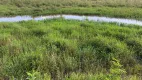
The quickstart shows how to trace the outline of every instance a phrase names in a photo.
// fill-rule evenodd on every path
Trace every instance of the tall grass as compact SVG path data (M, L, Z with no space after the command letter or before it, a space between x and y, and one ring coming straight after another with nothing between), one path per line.
M80 80L93 79L100 80L105 79L116 80L129 78L130 79L134 79L138 80L142 72L142 54L141 56L142 48L142 33L141 35L142 28L138 26L132 25L121 25L119 26L113 23L102 23L86 21L67 20L61 19L51 19L53 20L35 21L31 21L23 22L25 21L14 23L0 23L0 56L1 54L0 61L0 79L19 79L40 80L51 80L49 79L60 80L64 79L69 80Z
M141 10L142 5L142 1L138 0L0 0L0 16L5 16L22 15L31 15L36 16L41 15L58 14L72 14L89 15L96 15L101 16L116 17L127 18L138 19L142 20L142 8ZM123 14L120 14L121 13Z

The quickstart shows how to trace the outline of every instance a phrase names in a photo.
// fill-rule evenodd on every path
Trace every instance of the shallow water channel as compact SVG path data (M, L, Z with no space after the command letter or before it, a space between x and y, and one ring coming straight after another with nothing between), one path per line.
M47 16L39 16L35 17L27 16L22 16L8 17L0 17L0 22L17 22L21 21L36 20L36 21L41 20L50 19L63 17L65 19L82 20L87 20L85 19L92 21L107 22L115 22L119 24L129 24L138 25L142 26L142 21L140 21L132 19L117 18L102 17L96 16L88 16L74 15L49 15Z

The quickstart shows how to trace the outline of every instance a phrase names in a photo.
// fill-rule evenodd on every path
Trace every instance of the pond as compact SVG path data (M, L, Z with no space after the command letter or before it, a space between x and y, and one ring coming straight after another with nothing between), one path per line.
M16 22L23 21L34 20L38 21L39 20L51 19L56 18L60 18L61 17L65 19L81 20L86 20L86 19L90 21L106 22L115 22L119 24L130 24L142 26L142 21L131 19L117 18L104 17L94 16L90 16L76 15L67 15L63 14L65 15L55 15L41 16L34 17L28 16L22 16L8 17L0 17L0 22Z

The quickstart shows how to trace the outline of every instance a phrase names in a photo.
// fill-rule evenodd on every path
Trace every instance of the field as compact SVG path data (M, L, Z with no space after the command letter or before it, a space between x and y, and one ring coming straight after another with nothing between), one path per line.
M19 80L28 78L30 80L50 80L50 78L57 80L103 80L121 80L119 79L128 80L139 80L142 73L142 67L141 63L142 55L142 28L138 26L132 25L126 25L122 24L119 26L114 23L107 23L95 22L87 21L67 20L60 18L61 19L56 19L40 21L33 21L23 22L25 21L14 23L0 23L0 53L1 57L0 66L0 70L1 78L4 79L10 78L10 80L17 79Z
M48 20L36 21L32 20L28 21L12 22L0 22L0 80L142 80L142 26L121 24L116 23L98 22L88 21L87 19L82 21L76 20L67 20L63 18L57 18ZM0 0L0 17L9 16L26 15L35 16L44 15L65 14L88 15L104 16L108 17L123 18L142 20L142 0Z
M102 16L115 17L126 18L137 19L142 20L142 8L141 10L142 5L142 1L140 0L0 0L0 16L6 16L23 15L31 15L35 16L40 15L57 14L72 14L89 15L95 15ZM124 14L121 14L122 13Z

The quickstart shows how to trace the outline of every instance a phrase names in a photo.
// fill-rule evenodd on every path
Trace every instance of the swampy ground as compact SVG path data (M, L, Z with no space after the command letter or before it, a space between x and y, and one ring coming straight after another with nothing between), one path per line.
M0 22L0 80L54 80L141 80L142 72L142 26L119 24L114 23L96 22L86 20L82 21L76 20L66 20L62 18L57 18L59 19L54 19L39 21L30 20L32 21L8 22ZM78 0L0 0L0 16L26 15L36 15L59 14L63 13L70 14L94 15L125 18L137 19L141 20L142 16L142 2L139 0Z
M0 47L1 63L0 70L1 78L10 78L10 80L14 78L19 79L24 79L28 77L31 80L31 78L36 77L36 80L46 80L51 78L55 80L63 79L68 80L100 80L107 80L105 79L114 80L126 79L131 80L138 79L142 73L142 67L141 63L142 55L142 27L131 25L121 25L119 26L114 23L105 23L86 21L69 20L65 20L61 18L62 19L56 19L40 21L33 21L10 23L0 23ZM128 78L126 77L131 76Z

